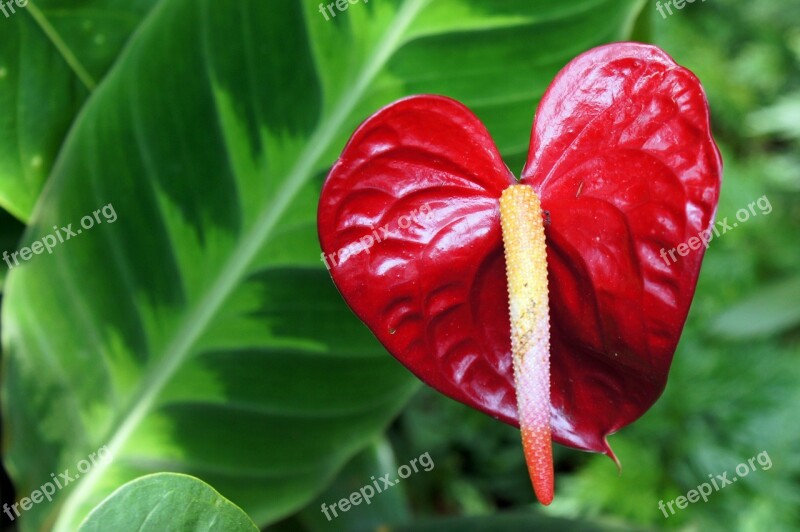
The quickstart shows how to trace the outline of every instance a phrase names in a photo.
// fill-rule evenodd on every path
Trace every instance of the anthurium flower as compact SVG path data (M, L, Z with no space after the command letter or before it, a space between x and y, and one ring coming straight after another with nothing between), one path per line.
M317 218L323 259L347 304L363 320L389 352L426 383L446 395L512 425L520 425L529 469L539 500L548 505L553 495L551 438L561 444L614 457L606 437L640 417L661 395L694 292L705 247L682 245L679 260L664 260L662 255L711 229L720 190L721 160L710 131L707 101L698 79L655 46L619 42L591 50L571 61L557 76L540 102L533 127L528 158L519 182L505 165L486 128L467 107L447 97L427 95L405 98L380 110L357 129L324 183Z

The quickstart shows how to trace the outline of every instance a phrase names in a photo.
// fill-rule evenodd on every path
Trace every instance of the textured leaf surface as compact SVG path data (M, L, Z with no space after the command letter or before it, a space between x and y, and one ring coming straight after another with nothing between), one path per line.
M96 507L81 525L77 532L106 532L112 530L116 532L155 532L192 530L197 531L254 532L259 530L249 517L239 508L223 497L209 485L191 476L169 473L160 473L145 476L127 483L118 489Z
M576 59L561 72L543 99L535 121L529 159L521 180L536 189L548 214L546 225L551 312L553 434L557 441L582 449L610 453L604 438L639 417L660 395L693 295L703 253L702 246L668 265L658 252L662 247L669 251L711 226L720 187L720 158L710 134L706 101L698 80L653 46L618 44L594 49ZM330 255L333 279L356 314L367 323L382 343L420 378L447 395L511 423L516 423L516 405L511 364L507 294L498 209L499 193L514 181L484 127L464 105L440 97L422 96L401 101L380 111L358 129L327 179L320 202L319 229L323 250Z
M113 63L128 38L154 4L156 0L32 0L24 7L18 9L2 19L2 38L0 42L0 206L22 220L27 221L71 124L85 101Z
M23 529L74 530L85 515L118 486L144 474L166 470L187 472L204 480L242 508L261 526L289 514L310 501L345 461L382 431L417 385L343 305L320 262L314 221L320 181L355 126L377 107L414 92L446 92L477 108L507 155L521 156L532 103L559 67L584 48L619 37L639 2L584 0L557 7L546 1L398 0L354 4L334 21L324 21L315 2L163 0L154 8L83 109L67 139L24 239L25 246L53 231L111 203L119 219L102 223L10 272L3 312L3 392L5 461L19 493L30 493L55 472L70 468L104 444L115 458L66 487L52 504L35 506L19 521Z

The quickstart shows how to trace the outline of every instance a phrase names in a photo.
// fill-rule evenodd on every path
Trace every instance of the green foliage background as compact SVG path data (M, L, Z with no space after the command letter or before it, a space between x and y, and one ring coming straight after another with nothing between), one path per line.
M201 476L268 530L492 530L571 529L800 530L800 268L800 5L794 0L712 0L690 4L663 19L652 1L585 0L570 3L457 0L370 0L325 23L313 1L214 3L199 0L32 2L26 10L0 22L0 201L0 239L8 251L30 243L55 223L79 217L113 198L121 221L58 251L61 263L42 260L9 275L3 308L3 460L12 478L2 481L1 502L13 502L102 444L126 414L114 398L137 397L137 376L159 360L170 360L166 339L205 293L206 280L236 248L236 235L258 225L257 208L273 205L274 189L258 187L257 178L281 174L300 153L313 155L285 215L252 258L228 301L220 302L224 319L206 328L175 377L145 413L144 428L118 448L118 458L83 499L68 495L78 518L124 482L153 471L173 471ZM621 477L609 459L556 447L557 497L549 509L535 504L516 431L416 384L348 313L318 262L312 218L321 180L352 129L380 105L411 92L440 92L462 100L486 121L512 170L521 169L536 101L558 68L593 44L631 37L657 44L699 76L707 91L725 168L719 220L765 195L773 208L712 242L665 394L644 417L609 440L624 466ZM319 510L427 451L436 465L328 523ZM773 463L667 519L657 507L765 450ZM119 289L96 257L107 252L112 229L122 232L126 248L140 253L130 260L135 311L120 310ZM365 87L354 73L369 60L383 29L390 33L414 7L425 13ZM175 270L159 269L160 257L150 249L170 244L149 232L158 204L179 255ZM45 321L66 369L55 373L29 330ZM41 506L15 524L26 530L49 529L63 501ZM63 406L62 390L77 389L77 417L89 427L82 439L73 435L71 410ZM315 39L306 51L285 47L304 16ZM83 355L97 351L119 365L117 376L107 380ZM110 326L95 338L70 331L72 317ZM234 206L224 187L210 187L219 174L236 183L246 200ZM315 121L338 124L323 146L310 132ZM133 315L144 315L142 346L129 346ZM264 70L252 56L257 50L279 63L282 77ZM363 96L339 117L335 103L359 90ZM65 272L80 272L83 284L71 291L62 288ZM144 181L165 194L154 201L136 186ZM125 152L145 134L152 151ZM202 129L214 118L222 121L220 135ZM139 120L129 120L130 101L142 106ZM231 157L229 174L214 150ZM261 155L279 148L281 156L265 162ZM116 514L113 497L103 507L108 515ZM185 201L200 185L198 204ZM312 67L303 54L325 59ZM213 118L203 98L219 106ZM213 385L221 374L230 390ZM62 530L78 523L65 518Z

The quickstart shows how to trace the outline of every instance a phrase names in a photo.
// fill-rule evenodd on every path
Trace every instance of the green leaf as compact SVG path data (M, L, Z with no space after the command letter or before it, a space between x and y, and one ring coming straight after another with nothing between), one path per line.
M0 42L0 206L22 221L27 221L72 122L88 96L102 79L129 37L156 0L30 0L25 7L19 8L12 2L15 12L0 18L3 27Z
M125 484L116 490L90 513L79 528L78 532L106 532L110 530L117 532L157 532L187 530L197 531L257 532L258 528L242 510L222 496L209 485L196 478L186 475L170 473L159 473L141 477Z
M54 504L34 506L20 521L27 531L55 522L55 530L74 530L83 517L115 487L140 475L165 469L190 473L212 484L263 525L289 515L313 499L349 458L380 434L417 387L417 381L385 353L341 301L319 259L315 213L321 179L356 125L381 105L414 92L440 92L463 100L488 123L505 155L520 159L526 148L535 103L559 67L593 45L619 38L641 5L639 1L585 0L555 5L550 1L398 0L354 4L327 22L314 2L162 0L150 14L76 120L23 241L24 246L90 220L92 227L15 268L9 275L2 320L6 353L2 393L7 467L20 493L30 493L54 472L70 468L103 445L114 456L56 494Z
M795 277L772 285L762 289L757 293L746 298L716 318L712 325L712 332L730 339L743 339L769 335L783 332L800 324L800 277Z

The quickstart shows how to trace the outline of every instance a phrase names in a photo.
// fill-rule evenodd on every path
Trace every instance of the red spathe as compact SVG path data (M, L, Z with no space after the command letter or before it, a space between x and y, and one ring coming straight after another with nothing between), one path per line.
M611 454L604 438L641 416L660 397L695 289L704 250L703 246L673 260L663 254L712 227L721 181L721 159L710 132L707 102L698 79L656 47L633 43L618 43L593 49L572 61L559 73L539 104L522 182L534 187L548 216L546 227L551 316L552 434L557 442L581 449ZM358 128L324 183L319 205L318 228L325 262L346 302L400 362L438 391L511 424L517 425L506 284L498 201L503 190L515 182L483 124L462 104L442 96L415 96L384 107Z

